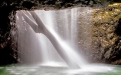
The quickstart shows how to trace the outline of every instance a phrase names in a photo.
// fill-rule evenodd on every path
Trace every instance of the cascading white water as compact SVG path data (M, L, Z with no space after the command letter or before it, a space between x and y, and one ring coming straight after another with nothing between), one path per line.
M5 68L3 67L0 68L2 70L4 70L3 73L13 75L81 75L79 74L84 75L111 74L114 74L116 71L114 66L99 64L87 64L86 62L81 55L82 55L80 51L77 50L90 50L90 40L91 20L91 12L90 8L86 7L82 8L81 6L81 8L77 8L60 10L55 10L47 11L43 10L29 11L17 11L16 18L16 22L18 29L18 49L20 61L24 63L33 63L35 64L25 65L13 65L6 67L5 65ZM61 65L61 67L65 66L65 61L69 66L73 65L72 67L77 65L81 67L81 69L74 69L60 68ZM41 61L41 65L50 66L52 66L53 67L40 67L40 63ZM55 67L53 68L54 65L56 68Z
M40 40L41 50L43 59L42 63L44 64L42 65L53 65L53 64L57 65L59 61L59 63L65 62L63 60L57 52L53 45L48 38L49 37L45 37L47 36L42 34L37 34L37 36ZM53 28L54 27L53 23L54 13L50 12L45 12L44 10L40 10L39 14L43 15L41 16L45 21L44 22L48 23L43 25L48 25L48 26Z
M67 56L69 61L70 60L74 62L80 66L84 66L85 62L86 63L84 59L83 60L82 56L78 56L80 55L76 52L78 48L77 49L78 44L77 39L78 41L78 27L79 27L77 23L79 17L78 16L79 8L76 8L72 9L68 9L64 10L52 11L36 10L35 12L39 17L42 21L46 27L52 34L59 43L59 45L63 48L62 50ZM43 53L44 53L48 53L48 50L44 50ZM53 57L48 55L48 54L46 54L46 57ZM52 54L53 52L54 51L52 48L52 51L51 49L52 53L49 54ZM50 62L49 60L48 64ZM47 48L47 43L46 46ZM50 60L53 61L55 60ZM44 59L46 59L45 57Z
M79 32L78 34L80 25L78 22L80 22L79 16L81 12L82 8L73 8L73 9L55 10L51 10L47 11L43 10L38 10L30 12L28 11L18 11L16 15L17 19L16 23L18 24L18 47L20 59L25 62L40 62L44 65L51 65L55 64L60 65L65 65L65 61L69 66L77 66L81 67L85 66L87 62L84 60L79 50L81 50L81 48L78 48L78 44L79 36L78 38ZM42 23L39 22L43 21L42 22Z

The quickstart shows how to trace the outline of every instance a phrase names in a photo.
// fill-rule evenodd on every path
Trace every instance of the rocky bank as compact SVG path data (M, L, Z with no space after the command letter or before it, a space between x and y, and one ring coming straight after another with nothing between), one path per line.
M93 23L94 25L92 27L92 41L93 39L92 44L93 46L92 47L95 53L94 54L96 59L97 56L97 60L101 61L113 64L121 64L121 3L113 3L115 4L110 4L110 5L104 8L94 9L93 19Z

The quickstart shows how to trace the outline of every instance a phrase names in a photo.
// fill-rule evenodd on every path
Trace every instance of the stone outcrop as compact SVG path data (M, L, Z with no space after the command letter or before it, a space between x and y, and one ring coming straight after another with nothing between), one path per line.
M112 4L105 8L94 9L93 19L93 23L94 25L92 27L92 50L94 50L93 53L94 51L94 55L97 60L99 59L99 60L103 59L104 61L105 62L115 64L121 64L121 3L116 3Z

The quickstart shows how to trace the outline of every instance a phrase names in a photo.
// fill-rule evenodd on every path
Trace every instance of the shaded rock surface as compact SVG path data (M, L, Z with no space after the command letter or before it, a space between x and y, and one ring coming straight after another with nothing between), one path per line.
M93 16L93 21L94 25L92 27L92 41L93 39L92 44L93 45L92 47L93 49L91 50L94 50L94 57L97 59L95 60L102 61L101 59L105 60L103 61L105 62L115 64L121 64L121 3L115 3L113 4L112 4L105 8L95 10Z

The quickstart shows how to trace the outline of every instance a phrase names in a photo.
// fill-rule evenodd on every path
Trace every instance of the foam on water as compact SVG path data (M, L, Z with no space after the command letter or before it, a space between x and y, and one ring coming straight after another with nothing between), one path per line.
M71 74L79 74L90 73L102 73L111 72L115 72L114 68L116 67L109 65L111 66L107 65L102 64L104 65L100 64L89 64L91 65L87 65L80 69L77 69L73 70L75 69L69 70L64 71L64 73ZM90 75L91 74L89 74L89 75Z
M77 74L81 75L79 74L84 75L98 75L98 73L113 73L118 72L114 69L117 67L110 65L95 64L85 66L85 68L79 69L71 69L64 67L63 69L62 66L58 67L54 67L52 66L51 68L50 64L48 67L47 65L44 67L40 65L42 64L37 64L35 65L22 65L16 66L18 65L14 66L7 67L4 69L7 73L8 72L13 75L79 75ZM106 75L104 74L99 74L102 75ZM53 65L53 62L52 63ZM55 66L55 63L54 64Z
M41 66L45 66L52 67L68 67L67 64L66 64L62 62L63 63L59 62L48 62L46 63L42 63Z

